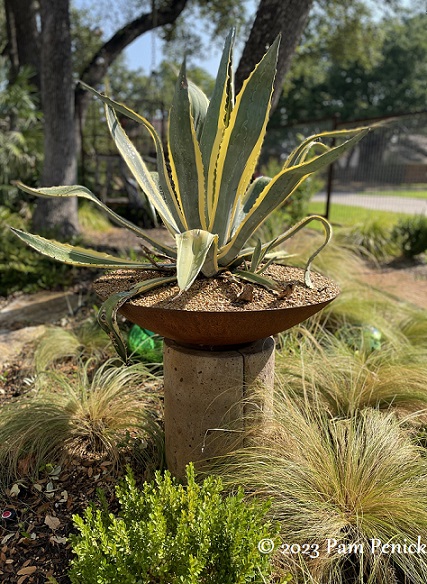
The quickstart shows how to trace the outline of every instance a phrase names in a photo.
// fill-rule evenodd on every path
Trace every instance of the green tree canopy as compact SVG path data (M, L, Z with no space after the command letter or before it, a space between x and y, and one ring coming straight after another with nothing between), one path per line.
M386 17L377 22L367 15L344 23L344 27L332 34L327 35L320 19L319 26L314 33L316 18L311 24L285 85L275 123L283 124L329 117L339 114L341 121L411 112L425 109L427 101L427 37L425 33L427 22L427 14L416 14Z

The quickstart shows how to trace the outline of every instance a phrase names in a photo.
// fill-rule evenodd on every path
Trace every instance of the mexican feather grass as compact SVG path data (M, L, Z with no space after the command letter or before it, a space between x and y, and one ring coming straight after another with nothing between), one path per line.
M408 343L403 344L400 351L385 343L381 349L370 352L364 348L362 342L359 350L351 347L344 341L324 332L318 335L317 342L308 334L301 338L298 351L289 353L284 350L276 354L276 369L278 378L296 400L309 407L315 404L321 409L328 412L331 417L351 417L367 407L393 411L401 418L410 414L421 421L427 419L427 368L426 353L420 351L411 356Z
M282 390L277 393L275 411L259 442L238 451L219 461L217 470L230 489L241 483L249 494L273 499L272 517L280 522L283 544L318 546L318 557L277 553L277 562L294 573L294 582L320 584L424 584L427 580L427 554L391 553L374 553L371 548L373 539L385 544L416 544L418 539L427 544L427 466L420 449L413 444L394 416L369 409L350 419L330 419L314 406L301 408Z
M24 474L36 473L42 464L58 462L67 457L90 457L107 459L117 464L126 457L133 456L146 464L153 451L159 465L162 457L162 441L160 428L157 421L161 411L156 379L140 364L125 367L115 367L112 361L107 361L93 373L90 373L90 360L78 369L74 378L59 372L46 373L42 390L31 396L6 405L0 412L0 468L4 479L12 479Z

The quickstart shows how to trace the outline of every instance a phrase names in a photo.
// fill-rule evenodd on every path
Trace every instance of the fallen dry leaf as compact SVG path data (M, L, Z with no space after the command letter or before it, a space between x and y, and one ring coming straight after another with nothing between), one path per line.
M253 294L254 286L250 284L245 284L241 290L237 295L237 296L236 300L240 302L252 302L253 300Z
M19 570L17 573L17 575L21 576L26 575L30 575L34 573L37 569L37 567L35 566L29 566Z
M283 290L279 292L278 297L278 298L282 299L283 298L287 298L291 296L292 294L294 289L294 285L292 284L288 284Z
M68 492L65 490L61 492L61 499L57 502L64 503L68 501Z
M58 528L61 524L60 520L56 517L50 515L46 515L44 522L48 527L54 531Z
M68 538L64 537L56 536L51 536L48 540L52 543L65 544L68 542Z
M0 543L1 543L1 545L5 544L8 541L13 537L14 537L15 533L11 533L5 536L4 536Z
M18 484L14 484L11 488L9 492L9 493L11 497L18 496L20 492L20 488Z

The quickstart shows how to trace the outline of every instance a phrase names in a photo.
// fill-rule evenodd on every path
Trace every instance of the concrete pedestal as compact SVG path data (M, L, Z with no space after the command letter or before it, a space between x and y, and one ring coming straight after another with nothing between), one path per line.
M208 459L226 453L238 444L242 445L242 438L244 427L244 418L251 414L251 410L266 416L272 407L274 378L274 338L268 337L244 347L225 351L213 351L188 348L166 339L164 343L165 436L167 465L172 474L180 478L185 476L185 466L191 461L195 462Z

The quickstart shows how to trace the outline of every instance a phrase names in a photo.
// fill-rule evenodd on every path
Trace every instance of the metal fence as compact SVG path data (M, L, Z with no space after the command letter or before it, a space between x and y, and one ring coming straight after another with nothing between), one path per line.
M307 136L336 128L341 129L359 126L370 126L381 121L381 125L369 134L352 150L342 157L323 174L324 189L314 197L314 201L321 201L325 203L324 213L328 218L334 204L411 214L427 214L427 111L418 113L378 119L366 119L348 123L342 123L335 119L310 122L273 131L269 136L264 153L264 161L269 157L284 158L299 141L301 136Z
M369 134L352 150L341 158L321 176L323 187L313 200L325 203L323 215L329 217L333 204L368 208L374 210L387 210L400 213L418 213L427 214L427 111L418 113L379 119L367 119L343 123L336 118L313 121L276 129L269 129L263 149L261 164L285 159L292 149L305 137L324 131L370 125L381 121L382 125ZM99 110L94 109L88 119L82 134L83 152L81 162L82 181L89 185L109 204L132 202L136 201L135 187L126 166L121 160L104 124L101 123ZM152 141L142 126L124 118L122 122L139 152L151 161L155 171L155 154ZM166 134L167 114L163 107L149 103L150 111L144 112L164 139Z

